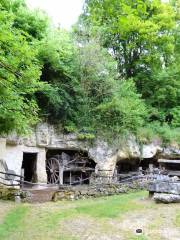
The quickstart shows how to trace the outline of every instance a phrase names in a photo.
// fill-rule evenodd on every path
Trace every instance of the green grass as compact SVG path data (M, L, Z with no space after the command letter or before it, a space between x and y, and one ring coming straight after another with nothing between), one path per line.
M75 219L79 217L84 215L98 219L115 218L127 212L142 208L140 204L135 202L135 199L139 199L148 193L143 192L133 193L125 194L103 198L85 200L81 200L74 202L68 202L50 203L50 209L46 208L41 211L36 207L29 207L29 205L18 205L7 214L3 222L0 226L0 240L23 239L25 238L29 240L29 239L33 238L34 234L38 236L38 240L40 239L67 240L78 240L77 238L72 236L68 236L67 233L61 233L61 237L59 239L59 234L53 234L59 231L59 224L67 219ZM61 206L61 205L68 206L68 208L62 209L57 208ZM56 207L58 210L55 211ZM52 207L55 206L55 209Z
M8 238L8 235L12 234L12 233L17 231L20 227L21 229L21 224L23 224L23 220L28 211L28 207L23 205L20 205L10 211L6 216L3 222L0 226L0 240L5 240L3 239Z
M130 233L129 238L127 235L127 240L148 240L148 238L144 235L140 235L132 236Z
M144 196L145 192L139 192L135 193L132 193L109 197L105 199L92 200L90 201L86 204L81 204L81 206L76 207L76 211L80 214L85 214L95 218L115 218L128 212L131 211L140 209L142 206L141 204L134 201L136 199Z
M166 206L162 204L156 204L152 201L147 199L148 193L144 191L136 192L114 196L93 199L88 199L69 202L68 201L52 203L38 204L39 205L25 204L18 205L6 202L6 212L7 210L7 205L9 204L9 212L0 216L0 220L3 224L0 224L0 240L80 240L84 239L84 234L90 237L93 233L92 239L98 239L101 234L112 240L114 235L118 236L124 240L147 240L154 239L158 240L162 239L160 235L154 237L154 234L161 226L172 227L166 224L165 219L169 219L174 213L174 222L172 222L174 226L179 227L180 223L179 205L170 205ZM135 235L136 225L133 230L130 223L136 221L136 216L145 219L153 219L153 221L148 222L143 228L143 235ZM0 209L3 209L3 202L0 202ZM125 226L120 224L125 221ZM165 212L168 207L167 216ZM155 213L156 217L151 218Z
M175 225L178 227L180 227L180 213L177 213L175 217Z

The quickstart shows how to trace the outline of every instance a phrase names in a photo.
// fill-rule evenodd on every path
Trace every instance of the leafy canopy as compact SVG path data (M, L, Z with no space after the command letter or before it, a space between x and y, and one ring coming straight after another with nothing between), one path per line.
M40 67L38 63L37 57L37 51L32 44L28 43L22 32L14 27L14 15L11 11L7 11L4 7L0 1L0 26L1 24L0 33L0 132L7 132L12 130L16 130L18 132L25 132L28 127L36 122L38 118L38 107L34 98L34 94L41 86L38 81L40 76Z

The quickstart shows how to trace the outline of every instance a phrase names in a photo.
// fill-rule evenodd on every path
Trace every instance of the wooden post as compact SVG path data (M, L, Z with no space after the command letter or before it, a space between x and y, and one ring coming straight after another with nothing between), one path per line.
M149 169L150 173L153 173L153 164L149 164Z
M20 184L20 188L23 189L24 185L24 181L23 183L24 179L24 169L22 167L21 171Z
M63 184L63 178L64 166L60 166L59 169L59 185L62 186Z
M80 185L82 185L82 173L81 171L81 176Z
M70 172L70 185L72 184L72 180L71 177L72 179L71 171Z
M113 177L115 182L119 181L118 180L117 174L118 176L117 168L115 168L114 172L114 176Z
M142 174L143 170L141 166L139 168L139 173Z

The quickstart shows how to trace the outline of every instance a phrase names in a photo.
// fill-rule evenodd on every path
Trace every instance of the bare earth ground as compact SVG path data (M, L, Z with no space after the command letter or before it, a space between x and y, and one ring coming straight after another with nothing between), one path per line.
M180 204L156 204L151 200L147 198L148 194L147 192L137 192L135 193L124 194L117 196L113 196L104 198L83 200L68 202L49 203L37 204L16 204L9 202L0 201L0 240L54 240L128 240L180 240ZM136 234L136 229L142 228L143 233L139 235Z

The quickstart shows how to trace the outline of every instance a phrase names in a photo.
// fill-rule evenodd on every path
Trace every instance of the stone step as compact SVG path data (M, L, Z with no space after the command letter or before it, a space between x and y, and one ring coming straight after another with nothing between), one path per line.
M52 200L54 193L58 190L52 189L48 189L32 190L33 189L29 190L31 189L28 190L30 197L28 197L26 202L33 203L40 203L52 201Z

